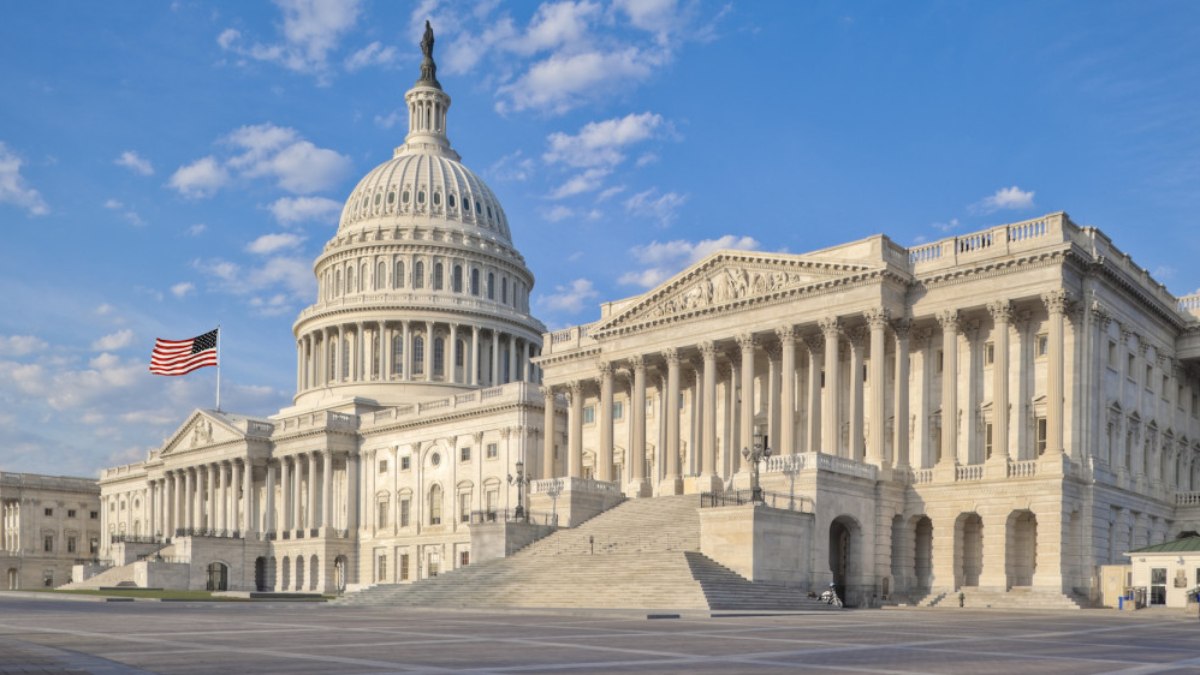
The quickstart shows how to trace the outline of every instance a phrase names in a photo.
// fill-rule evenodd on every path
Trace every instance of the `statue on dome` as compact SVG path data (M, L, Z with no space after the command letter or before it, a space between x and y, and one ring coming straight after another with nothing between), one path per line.
M420 45L423 55L423 60L420 67L420 77L417 83L428 83L440 89L440 84L437 80L436 75L436 65L432 56L435 39L433 31L429 20L425 21L425 31L422 39Z

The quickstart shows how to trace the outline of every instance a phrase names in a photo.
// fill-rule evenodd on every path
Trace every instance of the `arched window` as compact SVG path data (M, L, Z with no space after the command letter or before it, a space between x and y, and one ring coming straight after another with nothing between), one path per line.
M327 373L326 380L332 380L335 378L335 367L337 355L337 343L332 341L328 342L327 359Z
M466 350L466 342L462 339L457 339L457 347L455 353L455 365L459 367L464 366L464 353Z
M489 272L487 278L487 286L486 293L489 300L495 300L495 276L493 272Z
M414 375L419 375L424 374L423 366L424 358L424 337L419 335L413 338L412 354L413 358L412 369Z
M472 269L470 275L470 290L471 294L477 297L480 295L480 273L478 269Z
M340 269L335 271L335 296L340 296L342 293L342 273Z
M360 282L360 291L367 291L369 285L368 281L370 276L370 265L366 262L362 262L359 278Z
M445 339L438 337L433 339L433 374L436 376L443 376L445 371L444 368L444 349Z
M348 336L342 339L342 352L341 369L342 379L349 379L352 375L350 367L351 338Z
M393 284L394 288L405 288L405 265L403 260L397 260L395 264L395 270L393 280Z
M414 273L412 283L412 287L415 289L420 289L424 288L424 265L423 261L416 261L413 267Z
M456 293L461 293L463 290L463 279L462 266L456 263L453 268L452 285L452 291Z
M508 302L508 284L507 277L503 277L501 281L501 302L506 303Z
M443 290L444 284L444 273L443 264L440 262L435 262L433 269L432 289L439 291Z
M384 262L380 261L377 266L375 282L375 290L384 290L386 287L386 265Z
M355 284L354 269L352 266L346 268L346 294L353 293L355 290Z
M429 495L429 525L440 525L442 521L442 504L443 498L441 486L435 484L430 488Z
M402 373L404 350L403 335L395 335L392 340L392 350L393 354L392 365L392 375L399 375Z

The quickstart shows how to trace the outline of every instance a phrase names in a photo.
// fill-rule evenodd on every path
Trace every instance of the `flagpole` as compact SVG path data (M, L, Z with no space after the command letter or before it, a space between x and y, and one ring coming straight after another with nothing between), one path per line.
M221 325L218 323L216 344L217 352L217 364L216 387L216 411L220 412L221 408L220 399L220 377L222 356L220 347L221 337Z

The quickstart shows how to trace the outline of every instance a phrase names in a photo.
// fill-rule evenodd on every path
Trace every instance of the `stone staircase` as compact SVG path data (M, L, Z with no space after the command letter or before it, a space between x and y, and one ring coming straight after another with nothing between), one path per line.
M1064 593L1027 587L1015 587L1005 591L965 587L953 592L932 592L914 603L916 606L935 608L959 608L959 592L963 595L963 607L970 609L984 609L1075 610L1088 606L1086 602Z
M353 605L465 608L469 607L724 610L809 610L832 609L796 588L752 582L700 554L698 500L697 495L629 500L573 529L556 532L510 557L485 561L411 584L380 585L339 599L336 603Z
M94 590L119 586L137 587L135 579L135 561L122 565L117 565L106 570L81 582L72 582L59 587L63 590ZM167 557L176 556L175 544L170 544L160 548L157 552L148 554L148 558L157 555Z

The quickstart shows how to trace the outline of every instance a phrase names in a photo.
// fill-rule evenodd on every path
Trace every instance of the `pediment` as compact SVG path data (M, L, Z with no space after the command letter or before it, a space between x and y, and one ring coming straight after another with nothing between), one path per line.
M805 256L737 251L720 251L697 263L622 308L620 312L590 329L591 335L648 322L652 322L729 306L741 305L821 286L877 268L870 265L814 259Z
M217 416L203 410L196 410L189 417L166 442L161 453L163 457L243 439L245 435L241 430Z

